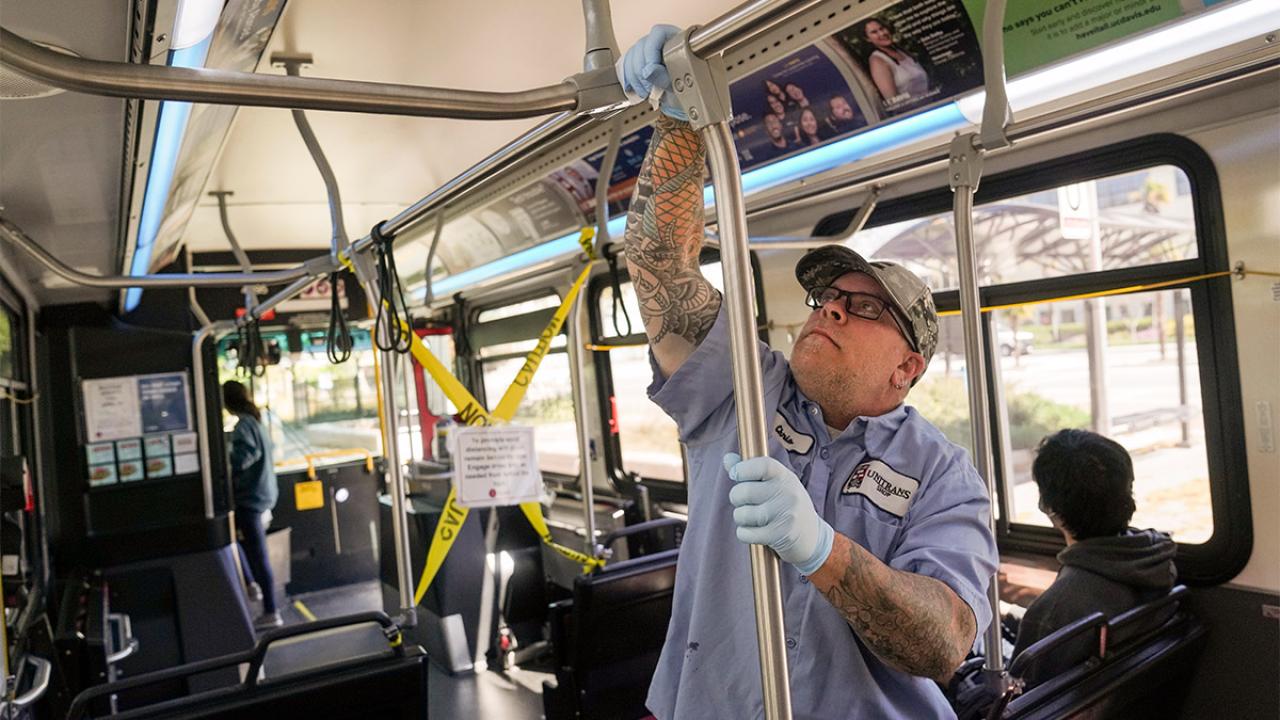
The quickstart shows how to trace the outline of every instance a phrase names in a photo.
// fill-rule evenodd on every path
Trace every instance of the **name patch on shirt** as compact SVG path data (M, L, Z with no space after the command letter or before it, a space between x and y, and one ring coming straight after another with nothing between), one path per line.
M904 516L915 493L919 486L919 481L897 472L880 460L873 460L861 464L856 467L842 488L842 495L862 494L883 510L899 517Z
M773 423L773 430L783 445L788 451L803 454L808 453L812 447L814 440L812 436L799 433L790 425L782 414L778 412Z

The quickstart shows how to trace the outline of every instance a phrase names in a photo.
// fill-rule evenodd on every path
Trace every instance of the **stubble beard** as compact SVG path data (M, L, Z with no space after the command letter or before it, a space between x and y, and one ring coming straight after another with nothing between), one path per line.
M791 361L792 373L798 388L805 396L820 406L828 423L838 415L847 414L850 419L856 416L852 409L858 406L858 390L860 379L855 371L837 358L821 358L815 350L809 349L809 343L826 342L822 340L806 338L793 352Z

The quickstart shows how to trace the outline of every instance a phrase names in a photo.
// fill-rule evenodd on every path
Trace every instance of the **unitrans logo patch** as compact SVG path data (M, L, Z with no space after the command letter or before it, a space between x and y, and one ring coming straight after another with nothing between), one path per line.
M899 517L904 516L919 485L918 481L895 471L882 461L873 460L861 464L856 467L842 488L842 495L859 494L864 495L880 508Z

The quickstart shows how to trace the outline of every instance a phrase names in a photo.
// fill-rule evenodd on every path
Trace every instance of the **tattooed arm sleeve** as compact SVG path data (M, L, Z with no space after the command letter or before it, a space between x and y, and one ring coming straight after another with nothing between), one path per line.
M844 617L863 642L885 662L900 670L946 683L964 659L976 636L976 620L970 607L948 586L937 579L891 568L849 538L837 533L829 560L809 578L813 584Z
M662 115L655 124L650 147L639 174L626 225L625 236L628 267L654 356L664 374L670 377L692 353L713 326L721 304L721 296L701 274L698 261L704 235L703 177L705 150L700 136L687 124Z

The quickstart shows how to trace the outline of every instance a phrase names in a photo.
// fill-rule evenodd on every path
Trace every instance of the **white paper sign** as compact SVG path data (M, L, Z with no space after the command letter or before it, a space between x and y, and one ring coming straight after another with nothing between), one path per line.
M455 428L451 433L454 450L455 476L458 504L467 507L485 507L504 506L541 500L541 476L538 467L532 426L502 425L486 427L474 426Z
M135 377L124 377L83 381L83 388L85 405L87 438L90 443L137 436L142 434L137 382Z
M199 456L195 454L174 455L174 473L178 475L191 474L199 472Z

